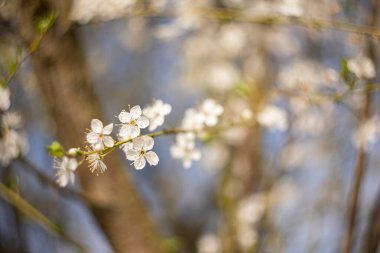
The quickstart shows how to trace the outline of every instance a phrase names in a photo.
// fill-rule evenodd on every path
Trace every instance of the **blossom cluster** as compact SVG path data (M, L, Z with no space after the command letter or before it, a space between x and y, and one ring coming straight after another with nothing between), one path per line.
M10 92L9 88L0 87L0 166L8 166L12 160L16 158L25 153L27 146L27 142L25 136L21 130L22 122L22 118L18 112L9 110L11 105L10 96Z
M176 135L175 141L169 149L172 157L181 161L184 168L189 169L193 162L201 159L201 151L197 147L197 142L201 142L207 139L213 131L226 131L234 127L243 127L249 124L259 124L267 128L283 131L287 129L288 124L286 111L274 105L268 105L259 110L254 122L253 114L249 108L239 109L239 112L227 112L223 106L217 103L214 99L207 98L195 108L190 108L185 111L184 116L178 128L163 129L157 132L152 132L164 125L166 116L170 114L172 109L171 105L157 99L151 104L142 108L138 105L131 107L127 110L123 110L117 115L118 123L103 124L100 119L92 119L89 128L86 133L86 149L70 148L67 152L57 143L49 149L51 155L55 157L54 166L57 171L57 181L62 187L66 186L69 182L74 183L75 177L74 173L79 165L85 160L87 160L90 171L97 174L105 172L108 168L102 160L117 147L123 151L126 159L131 161L136 170L142 170L146 165L155 166L159 163L159 156L153 150L155 142L153 138L161 135L172 134ZM116 127L118 133L112 135ZM84 157L80 162L78 157Z
M87 150L83 151L78 148L72 148L68 150L64 156L55 159L54 167L56 168L58 178L57 182L62 186L66 186L69 181L73 183L75 178L74 173L79 164L76 159L77 156L84 155L89 165L90 171L97 174L105 172L107 168L106 164L102 161L105 156L115 148L118 147L125 153L126 159L132 161L132 163L137 170L143 169L147 163L154 166L158 164L159 160L158 155L152 150L154 146L154 139L150 136L141 134L142 130L148 128L151 132L164 124L165 116L171 112L171 106L160 100L156 100L151 104L143 109L138 105L134 106L127 111L123 110L119 113L118 117L119 123L115 125L118 126L119 130L116 137L118 142L111 136L114 129L114 124L112 123L105 125L98 119L91 119L90 128L86 135Z

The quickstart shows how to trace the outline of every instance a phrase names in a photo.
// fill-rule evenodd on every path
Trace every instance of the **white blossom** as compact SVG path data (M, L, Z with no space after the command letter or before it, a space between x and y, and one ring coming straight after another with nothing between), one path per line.
M237 218L238 222L249 224L255 224L262 216L265 209L265 196L261 194L255 194L247 197L240 201L237 208Z
M265 208L265 195L261 194L254 194L247 197L240 201L237 207L236 217L237 223L237 237L239 246L245 251L251 249L256 243L258 239L258 235L255 226L258 220L262 218Z
M249 251L257 243L258 239L258 235L257 231L254 228L247 226L244 225L237 228L237 238L238 244L243 251Z
M154 166L158 164L159 160L159 159L156 153L152 151L149 151L153 148L154 144L154 140L152 137L148 136L143 136L133 139L132 146L125 151L127 159L133 161L133 163L136 169L139 170L144 168L146 164L147 160L149 164Z
M90 170L93 174L95 171L98 176L99 172L102 173L106 171L107 170L107 166L105 164L102 160L102 158L98 153L94 153L87 156L86 159L88 161Z
M112 132L113 128L113 124L112 123L107 125L108 126L103 127L103 123L99 120L94 118L91 122L91 131L87 134L86 139L88 143L92 146L94 150L100 150L104 149L104 146L109 147L113 147L114 143L113 137L109 136Z
M182 121L182 125L181 123L182 128L183 128L187 130L193 130L198 131L202 129L203 129L203 122L204 116L199 112L193 108L190 108L185 111L185 115Z
M227 24L229 25L225 25L221 28L219 42L221 46L225 51L231 55L237 55L242 49L245 45L247 41L247 34L245 30L239 25L231 23Z
M220 92L225 92L231 90L231 89L239 80L239 74L236 68L230 63L226 62L221 62L223 63L215 63L209 66L208 70L207 71L206 82L209 87L215 91Z
M380 121L377 117L373 117L363 123L362 124L357 130L352 137L354 145L358 148L362 148L366 151L368 151L376 142L379 138L380 134Z
M371 78L375 77L376 73L376 71L373 62L368 58L363 56L359 56L357 57L349 60L347 65L350 71L354 73L358 78Z
M2 119L1 121L4 127L9 128L16 129L21 127L22 125L22 120L21 115L17 112L10 112L8 111L2 115Z
M118 117L121 123L121 127L119 132L119 136L123 137L127 136L133 138L134 138L140 135L141 131L140 129L143 129L149 126L149 119L146 117L142 115L142 111L140 107L141 106L136 105L130 109L130 112L127 112L124 110L120 113Z
M70 19L77 21L83 24L87 23L93 19L96 18L103 20L108 20L120 17L127 12L128 8L129 8L137 1L133 0L74 0L70 12Z
M264 108L264 109L257 114L257 121L262 125L266 127L276 129L281 131L285 131L288 127L288 123L286 113L284 110L276 106L273 106L269 105L265 107Z
M205 125L210 127L215 126L218 122L218 117L222 114L224 110L222 106L216 103L215 100L211 99L206 99L201 105L199 111L202 117L202 119Z
M10 102L10 92L8 88L4 88L0 87L0 110L1 110L5 111L9 109L11 103Z
M27 143L26 138L24 135L17 132L11 129L8 129L8 130L4 132L2 137L0 140L0 164L4 166L7 166L13 159L18 157L20 155L25 153L27 148Z
M218 253L222 252L221 242L219 238L215 235L210 233L204 235L198 240L197 245L198 253Z
M171 147L171 154L174 159L182 159L184 168L188 169L191 167L192 161L196 161L200 160L201 156L201 153L195 147L195 135L192 133L186 133L182 134L178 134L176 138L176 143L172 146Z
M143 110L143 114L149 119L150 126L149 124L149 131L152 131L163 125L165 118L165 116L169 114L171 112L172 108L170 104L165 103L161 100L155 100L153 104L147 107Z
M57 171L56 174L58 178L57 177L57 182L61 187L65 187L69 182L74 183L75 179L75 175L74 173L78 166L78 164L77 160L73 158L69 158L65 156L61 159L55 159L54 162L54 167Z

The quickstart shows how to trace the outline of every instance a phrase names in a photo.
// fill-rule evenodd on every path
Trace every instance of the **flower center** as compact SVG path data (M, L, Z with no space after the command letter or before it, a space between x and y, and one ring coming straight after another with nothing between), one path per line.
M130 121L130 125L135 126L137 125L136 119L135 121L134 119Z
M144 156L146 152L145 150L141 150L140 152L140 156Z

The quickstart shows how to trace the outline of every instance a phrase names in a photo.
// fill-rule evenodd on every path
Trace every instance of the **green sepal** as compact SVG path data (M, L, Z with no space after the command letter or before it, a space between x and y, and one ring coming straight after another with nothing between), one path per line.
M59 158L63 157L65 153L64 149L59 142L55 141L54 141L47 147L48 151L51 156Z

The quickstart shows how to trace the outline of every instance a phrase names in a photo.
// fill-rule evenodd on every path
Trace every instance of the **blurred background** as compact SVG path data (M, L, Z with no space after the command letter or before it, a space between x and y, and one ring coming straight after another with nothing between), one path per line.
M225 0L161 0L153 1L119 0L26 1L22 0L1 0L0 5L0 69L1 73L0 112L1 116L0 153L0 252L131 252L135 253L186 252L192 253L251 252L373 252L380 252L380 162L378 137L380 137L378 60L380 1ZM233 126L197 142L202 157L185 170L181 162L172 158L169 147L175 142L175 136L161 136L155 139L154 149L160 158L158 166L136 170L119 150L104 158L109 170L98 176L91 173L85 163L78 168L75 184L61 189L55 182L55 171L46 147L56 139L66 148L85 146L85 132L93 118L99 118L106 124L117 121L116 117L120 111L135 105L146 105L159 98L172 106L172 113L166 117L164 128L179 126L187 108L196 108L205 98L212 98L224 107L221 124L239 119L249 112L250 126ZM5 90L10 90L10 106L6 106L8 97Z

